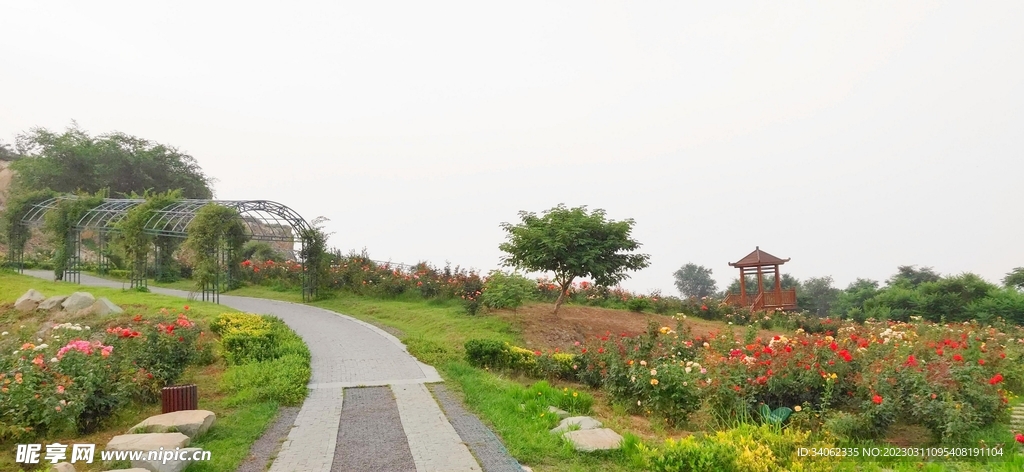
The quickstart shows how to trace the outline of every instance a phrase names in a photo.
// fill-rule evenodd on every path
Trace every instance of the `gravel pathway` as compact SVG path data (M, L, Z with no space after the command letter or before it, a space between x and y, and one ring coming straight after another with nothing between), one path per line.
M474 415L468 412L459 400L449 393L443 384L431 384L429 388L438 401L448 420L479 462L485 472L520 472L524 469L509 453L499 438Z
M389 387L368 387L344 389L344 403L332 470L332 472L373 471L416 472L417 468L404 433L396 401Z
M299 411L299 407L281 407L274 421L251 446L249 455L238 468L235 472L265 472L270 467L271 459L287 436Z

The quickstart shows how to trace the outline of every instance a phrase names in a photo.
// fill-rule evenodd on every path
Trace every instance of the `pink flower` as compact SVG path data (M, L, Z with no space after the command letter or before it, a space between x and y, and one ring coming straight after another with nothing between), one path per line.
M63 394L65 390L65 387L61 385L58 385L56 390L58 394Z

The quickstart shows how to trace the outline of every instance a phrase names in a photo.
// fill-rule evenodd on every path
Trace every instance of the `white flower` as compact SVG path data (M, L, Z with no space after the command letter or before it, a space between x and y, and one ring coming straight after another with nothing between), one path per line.
M85 326L84 329L87 330L91 330L91 327L89 326Z
M41 338L37 338L37 342L41 342L40 343L44 340Z
M634 376L631 377L631 382L634 382L635 384L636 378L635 376Z
M656 376L657 374L657 370L652 368L650 372L651 376Z
M684 387L688 386L688 383L684 381L682 384Z
M41 344L35 347L33 350L36 351L44 349L48 347L48 345L44 343L45 344Z
M5 331L1 333L0 334L0 335L5 336L9 335L10 334L6 331Z
M51 363L55 363L59 361L59 359L55 357L52 357L50 361Z
M686 373L691 373L692 369L692 367L685 367L685 369L684 369Z
M703 345L704 348L709 348L710 346L711 345L707 342L704 342Z
M16 350L11 354L16 355L20 352L17 350Z
M638 407L639 406L641 405L641 401L639 399L637 402Z

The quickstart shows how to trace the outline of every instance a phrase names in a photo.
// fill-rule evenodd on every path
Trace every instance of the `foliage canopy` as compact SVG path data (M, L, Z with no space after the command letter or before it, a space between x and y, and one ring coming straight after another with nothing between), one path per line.
M685 297L694 297L699 298L714 295L717 291L717 285L715 281L712 277L712 270L692 263L687 263L674 273L675 285L680 292Z
M61 133L53 132L43 128L35 128L17 138L18 152L22 157L11 164L17 172L13 186L17 192L29 190L48 189L61 193L71 193L81 191L93 193L106 188L111 195L127 195L133 192L142 193L148 190L158 192L181 189L183 197L205 199L212 197L211 180L202 170L193 157L173 147L117 132L94 137L74 126Z
M539 215L532 212L520 211L520 224L502 223L501 227L508 233L506 242L499 245L499 249L508 254L502 258L502 264L530 271L554 272L554 282L560 286L561 292L554 308L555 314L564 300L565 294L575 278L591 277L597 285L609 286L614 285L628 277L627 271L643 269L649 265L650 255L631 253L640 247L640 243L629 237L635 220L629 219L618 221L606 219L604 210L599 209L589 212L585 206L569 208L561 204Z

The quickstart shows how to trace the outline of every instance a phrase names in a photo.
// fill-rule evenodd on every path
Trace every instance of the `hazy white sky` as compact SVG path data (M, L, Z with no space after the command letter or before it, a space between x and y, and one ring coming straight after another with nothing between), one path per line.
M0 138L11 143L15 135L37 125L60 131L74 120L93 135L116 130L175 146L193 155L216 182L217 198L278 200L311 219L319 215L330 217L331 244L344 250L366 248L375 259L459 264L487 271L499 264L502 221L517 221L517 210L541 211L560 203L606 209L612 219L635 218L635 233L653 264L622 284L631 290L675 293L671 274L687 261L711 267L721 286L736 275L728 265L759 246L774 255L793 258L783 269L798 277L832 275L841 287L858 277L885 279L901 264L928 265L942 273L975 272L994 281L1024 262L1024 188L1024 2L514 2L244 2L5 2L0 3Z

